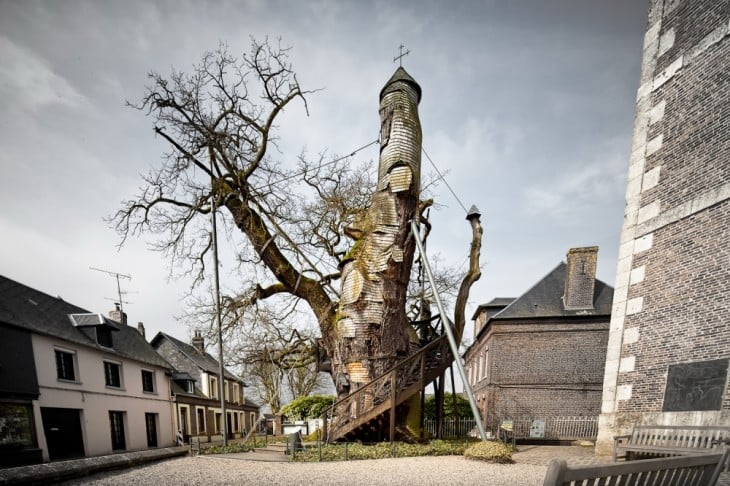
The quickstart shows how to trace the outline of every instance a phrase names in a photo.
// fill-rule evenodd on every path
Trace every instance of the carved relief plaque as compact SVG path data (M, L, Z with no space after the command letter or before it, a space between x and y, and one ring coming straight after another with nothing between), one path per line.
M708 361L678 364L669 366L663 408L663 412L682 411L699 411L720 410L724 391L727 380L728 358Z

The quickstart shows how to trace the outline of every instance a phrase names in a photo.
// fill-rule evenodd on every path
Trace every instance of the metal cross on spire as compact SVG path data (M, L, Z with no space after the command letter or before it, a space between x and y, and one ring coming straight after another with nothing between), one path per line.
M399 66L402 67L402 58L410 53L409 49L404 51L405 46L402 44L398 47L399 51L399 55L398 55L393 58L393 62L399 61Z

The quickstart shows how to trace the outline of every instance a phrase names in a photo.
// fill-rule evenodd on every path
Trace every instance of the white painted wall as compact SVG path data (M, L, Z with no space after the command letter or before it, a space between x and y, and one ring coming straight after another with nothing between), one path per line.
M168 447L174 445L174 438L170 381L164 368L156 367L123 358L112 352L108 353L46 336L32 334L32 342L40 392L39 400L33 402L39 440L39 445L43 450L44 460L48 460L48 452L40 412L41 407L81 409L82 432L86 455L93 456L113 453L108 411L121 411L126 413L125 420L126 451L147 449L145 413L157 413L158 447ZM76 382L58 380L56 372L55 348L75 351L77 362ZM103 364L105 360L121 363L122 389L106 387ZM143 393L141 373L142 369L154 371L156 393Z

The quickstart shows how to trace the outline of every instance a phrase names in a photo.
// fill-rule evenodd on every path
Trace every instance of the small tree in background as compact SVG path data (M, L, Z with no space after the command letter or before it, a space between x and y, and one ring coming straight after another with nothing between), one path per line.
M282 415L291 420L304 420L308 419L319 418L326 409L334 403L335 397L331 395L312 395L310 396L300 397L281 408Z
M472 417L471 409L468 400L459 394L454 394L446 392L444 395L444 418L450 419L457 418L468 418ZM424 406L424 417L428 420L436 420L436 400L434 396L428 396L425 401ZM454 399L456 399L456 407L454 407Z

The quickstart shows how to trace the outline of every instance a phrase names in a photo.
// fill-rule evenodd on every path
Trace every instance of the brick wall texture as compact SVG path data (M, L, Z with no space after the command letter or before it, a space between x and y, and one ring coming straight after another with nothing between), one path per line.
M646 265L646 278L640 283L630 288L629 296L644 296L643 311L626 317L625 328L638 327L640 337L637 342L623 345L622 357L636 356L634 371L619 374L619 385L632 385L632 398L618 402L618 411L662 411L668 366L677 363L711 360L730 357L730 244L730 200L655 231L653 248L636 257L635 266ZM730 408L726 386L725 409Z
M608 315L594 318L537 319L492 323L490 329L468 353L466 359L474 392L486 424L493 425L503 419L522 417L546 418L562 416L597 416L600 411L601 396L609 322ZM486 369L482 368L485 361Z
M650 0L631 156L629 163L625 218L618 263L597 451L606 454L611 434L624 432L637 423L681 423L708 424L730 420L730 389L726 378L721 405L718 410L689 409L681 413L662 412L669 365L730 358L730 85L730 0Z
M564 304L566 308L573 309L592 309L593 305L598 247L589 247L585 248L576 248L570 249L567 255L567 275L564 296Z

